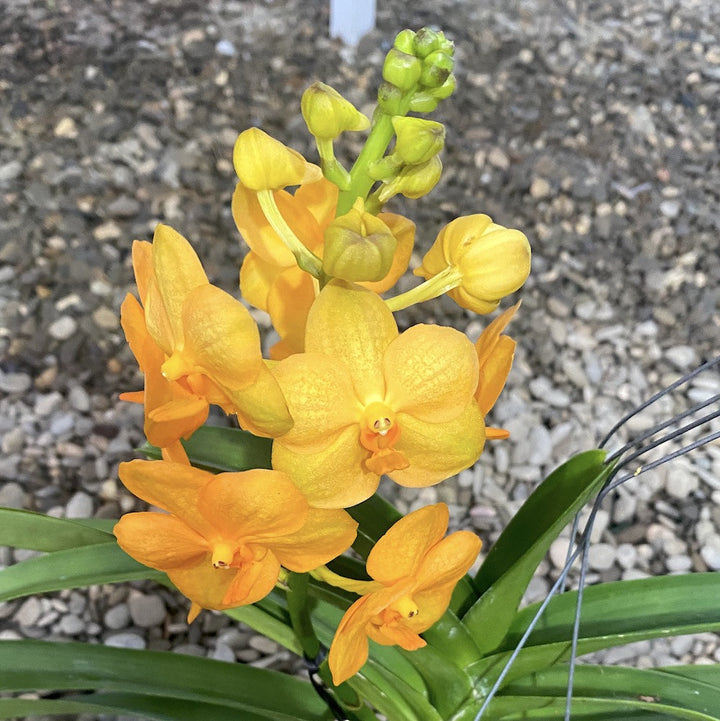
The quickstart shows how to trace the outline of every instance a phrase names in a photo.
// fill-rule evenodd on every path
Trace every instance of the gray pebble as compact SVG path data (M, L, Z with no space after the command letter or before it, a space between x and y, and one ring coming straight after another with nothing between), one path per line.
M181 644L173 648L172 647L172 652L180 654L193 656L204 657L206 653L204 648L197 644L185 643L187 644Z
M25 440L25 433L21 427L15 427L5 433L2 439L1 447L3 453L8 454L16 453L22 450Z
M59 624L59 631L64 634L70 636L75 636L80 634L85 630L85 625L81 618L75 615L71 614L62 617Z
M81 412L87 412L90 408L90 397L86 390L80 385L75 385L70 388L68 395L68 399L71 406L74 410Z
M72 317L64 314L48 326L48 332L51 337L57 340L62 341L66 340L73 336L77 330L78 325L76 320Z
M700 549L700 553L703 560L705 562L709 569L715 571L720 570L720 546L716 545L707 545Z
M616 556L615 548L611 545L606 543L597 543L590 546L588 554L588 559L589 567L594 570L601 571L610 569L614 564Z
M0 370L0 391L7 393L24 393L32 386L32 379L28 374L19 372L9 373L3 373Z
M38 395L35 400L34 411L37 416L45 416L49 415L58 409L62 403L63 399L61 394L57 391L53 391L49 393Z
M106 637L104 644L108 646L133 649L145 649L147 644L144 638L135 633L127 632L122 632L120 633L112 634Z
M692 347L684 345L679 345L666 349L665 356L673 365L678 371L687 371L692 369L698 365L698 359L696 351Z
M25 600L16 614L15 617L16 622L21 626L28 627L35 625L42 615L43 611L40 599L34 596L32 596Z
M164 602L159 596L140 594L132 594L128 601L128 604L131 618L136 625L143 628L149 628L158 625L165 619L167 612Z
M104 623L110 630L118 630L124 628L130 624L130 613L127 604L123 603L119 603L118 605L112 607L105 612L103 619Z
M71 413L59 413L54 415L50 423L49 430L55 436L61 436L71 432L75 425L75 416Z
M263 636L255 635L249 639L248 645L253 649L265 655L269 655L277 652L279 648L277 643Z
M92 516L93 512L93 498L83 491L78 491L71 497L66 506L66 510L65 514L67 518L88 518Z
M0 486L0 506L11 508L20 509L24 507L25 499L25 491L18 483L12 481L1 484Z
M211 654L211 658L222 661L231 662L235 662L235 653L232 648L223 643L218 642L213 650Z

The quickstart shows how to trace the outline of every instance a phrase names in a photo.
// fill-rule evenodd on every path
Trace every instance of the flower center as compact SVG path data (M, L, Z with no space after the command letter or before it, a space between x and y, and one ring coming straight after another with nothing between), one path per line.
M394 411L382 402L376 401L369 404L364 410L360 423L360 441L362 446L370 452L370 456L364 462L368 471L381 475L396 470L407 468L409 464L404 454L394 448L395 444L400 436L400 430Z
M218 541L213 545L212 554L212 566L217 569L241 568L254 560L254 555L253 550L242 544L232 543L225 541Z

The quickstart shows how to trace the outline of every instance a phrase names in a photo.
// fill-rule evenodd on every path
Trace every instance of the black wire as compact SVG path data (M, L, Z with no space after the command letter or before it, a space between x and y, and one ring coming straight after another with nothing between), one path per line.
M313 659L303 655L310 682L316 692L326 704L337 721L348 721L347 715L327 688L319 674L320 667L325 658L326 654L325 649L321 646L320 653Z
M598 511L607 495L628 481L634 478L720 438L720 431L708 434L651 462L642 465L633 472L617 477L622 470L649 451L684 435L691 430L706 424L720 416L720 408L643 446L638 446L659 432L720 399L720 393L708 399L646 431L606 458L606 463L621 459L608 477L595 499L583 531L573 550L572 545L576 538L581 513L576 514L573 522L566 561L557 580L536 612L486 697L474 720L479 721L500 687L503 681L551 600L559 592L564 591L568 575L577 558L581 555L580 576L573 625L564 721L570 721L583 595L589 562L588 557L591 535ZM720 363L720 356L707 362L656 394L628 414L610 430L599 446L604 446L623 424L655 402L704 371ZM622 458L629 451L637 446L638 450Z
M664 396L670 393L678 387L684 384L702 372L720 363L720 354L718 356L704 363L700 366L657 393L630 412L614 425L601 442L598 447L603 448L620 427L633 417Z

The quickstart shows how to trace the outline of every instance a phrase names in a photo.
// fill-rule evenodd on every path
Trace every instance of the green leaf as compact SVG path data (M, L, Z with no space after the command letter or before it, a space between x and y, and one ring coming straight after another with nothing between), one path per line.
M211 426L202 426L194 432L190 439L182 442L192 464L197 467L214 472L241 471L256 468L271 469L271 461L272 439L262 438L240 429ZM160 449L146 442L138 451L152 459L161 459Z
M8 508L0 508L0 545L46 552L55 551L93 544L107 543L114 540L112 534L86 526L85 524L70 520L56 518L42 514L28 511Z
M0 699L0 719L27 716L69 714L76 715L92 713L106 714L110 712L118 712L124 715L129 714L141 718L165 721L238 721L238 710L219 705L157 696L150 696L122 693L91 693L79 695L71 695L58 699L32 699L22 698ZM249 712L245 710L242 717L243 721L267 721L269 717Z
M578 644L578 655L646 639L720 630L720 573L677 575L601 584L585 588ZM505 683L553 665L569 657L577 592L572 591L553 598L505 679ZM496 679L536 611L539 604L534 604L518 613L499 651L471 665L469 671L488 686Z
M702 721L720 721L720 689L710 684L654 669L639 669L614 666L581 666L576 666L573 690L573 713L605 708L614 712L646 709L655 713L665 713L675 718ZM544 670L506 686L489 708L488 718L527 718L515 714L521 707L560 711L564 709L568 667L564 665Z
M112 542L67 549L32 558L4 569L0 573L0 601L5 601L24 596L97 584L146 579L160 580L166 578L164 574L142 565L127 555L113 540Z
M666 667L659 669L665 672L689 678L690 679L712 685L720 689L720 664L677 666Z
M36 689L114 691L140 696L159 697L216 705L249 713L277 721L303 721L329 718L325 705L309 684L287 675L240 664L232 664L167 652L141 651L75 643L55 643L22 640L0 642L0 690L18 692ZM203 718L215 718L212 714Z
M604 465L605 452L597 450L579 454L557 469L540 484L509 523L487 556L475 579L475 587L482 595L462 618L481 651L486 652L495 649L504 637L535 570L553 541L572 518L601 487L612 471L612 466Z

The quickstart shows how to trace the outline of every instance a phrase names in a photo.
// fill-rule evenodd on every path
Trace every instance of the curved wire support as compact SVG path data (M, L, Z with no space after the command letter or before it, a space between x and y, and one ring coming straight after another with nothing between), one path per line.
M566 561L556 581L539 607L500 674L488 693L474 720L480 721L506 676L553 597L559 593L564 592L570 571L579 557L580 565L578 588L568 669L568 682L564 717L564 721L570 721L583 595L588 567L588 554L593 527L598 513L605 498L620 486L634 478L720 438L720 430L710 432L628 472L627 468L651 451L675 440L682 439L693 430L703 427L720 418L720 393L709 398L644 431L606 458L606 463L616 462L616 466L594 500L582 532L578 536L580 513L574 518ZM603 448L626 422L656 402L686 384L703 372L720 365L720 355L703 364L656 394L629 413L612 427L599 446ZM708 407L713 409L700 417L655 439L656 435Z

